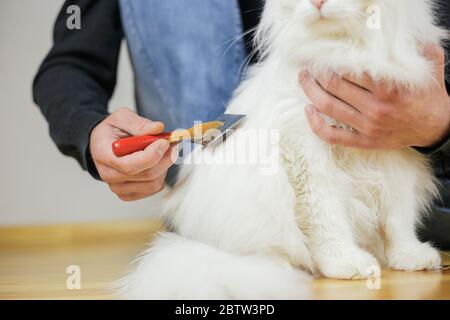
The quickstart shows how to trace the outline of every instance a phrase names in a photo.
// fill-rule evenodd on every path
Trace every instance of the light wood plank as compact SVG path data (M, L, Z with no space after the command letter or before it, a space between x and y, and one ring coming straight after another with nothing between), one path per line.
M112 299L117 298L109 288L113 282L123 276L130 268L130 263L148 244L152 236L157 232L162 230L162 224L158 221L120 221L115 222L73 225L34 227L6 228L0 229L0 299ZM382 275L380 290L369 290L366 281L342 281L327 279L318 279L313 282L313 298L318 299L450 299L450 270L408 273L385 270ZM82 290L68 290L66 286L67 275L66 268L70 265L77 265L81 267ZM444 264L450 264L450 255L443 252Z

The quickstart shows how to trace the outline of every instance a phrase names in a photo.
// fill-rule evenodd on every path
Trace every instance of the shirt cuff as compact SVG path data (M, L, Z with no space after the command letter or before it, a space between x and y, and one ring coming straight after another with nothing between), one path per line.
M95 121L91 122L91 126L88 132L87 141L87 143L84 148L84 155L83 160L82 167L86 169L91 176L95 179L101 181L101 178L91 154L90 149L90 137L93 129L109 115L107 114L97 117L96 117Z
M417 151L425 155L433 155L437 153L442 153L446 155L450 156L450 133L447 137L438 143L430 147L414 147Z

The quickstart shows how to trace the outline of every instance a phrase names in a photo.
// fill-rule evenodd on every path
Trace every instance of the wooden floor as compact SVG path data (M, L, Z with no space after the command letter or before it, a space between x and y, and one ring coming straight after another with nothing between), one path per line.
M161 225L154 221L138 221L136 222L121 222L102 224L0 229L0 299L111 299L118 298L109 290L111 282L121 277L129 267L129 264L146 245L156 231L161 230ZM313 299L450 299L450 270L445 269L441 271L436 271L409 273L389 271L383 271L380 289L369 289L366 281L341 281L326 279L315 280L313 284ZM66 280L70 276L66 272L70 265L79 266L81 271L81 290L67 290ZM450 264L450 255L443 252L444 264Z

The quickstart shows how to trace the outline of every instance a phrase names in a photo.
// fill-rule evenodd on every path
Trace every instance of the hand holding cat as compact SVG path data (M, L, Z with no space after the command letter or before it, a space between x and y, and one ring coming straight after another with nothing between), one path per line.
M445 85L445 54L443 48L433 45L426 45L424 55L435 64L435 78L439 81L428 89L417 92L412 92L405 89L389 89L385 83L381 82L376 83L366 75L363 79L354 79L350 77L340 78L336 76L326 81L322 79L313 79L307 71L300 72L299 81L306 94L313 104L305 109L311 129L327 143L363 149L396 149L413 146L418 147L431 147L443 140L448 135L450 128L450 100ZM331 126L321 117L319 112L353 128L354 130L344 130Z

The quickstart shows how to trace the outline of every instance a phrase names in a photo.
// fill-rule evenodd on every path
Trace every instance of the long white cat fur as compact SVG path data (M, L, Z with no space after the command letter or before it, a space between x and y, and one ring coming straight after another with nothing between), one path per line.
M186 165L182 170L178 184L165 200L167 205L164 217L176 233L161 233L140 257L136 269L122 281L121 292L125 297L143 299L210 299L309 298L310 273L343 279L367 278L378 265L409 271L437 268L440 264L440 256L433 247L416 239L415 229L431 200L436 194L436 183L426 158L411 148L399 150L367 151L333 146L320 140L309 128L304 109L309 102L297 83L298 71L307 69L314 75L329 75L331 71L341 75L347 72L359 77L366 72L375 79L419 89L434 84L432 64L421 55L421 44L440 43L447 34L435 25L431 1L422 0L327 0L321 10L325 19L318 21L319 13L309 0L267 0L257 38L263 58L250 72L235 94L228 108L228 112L248 115L248 120L222 145L197 151L214 159L222 156L251 129L280 130L280 167L275 174L262 174L262 164L235 165L213 164ZM373 5L380 15L380 28L368 28L367 8Z

